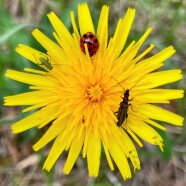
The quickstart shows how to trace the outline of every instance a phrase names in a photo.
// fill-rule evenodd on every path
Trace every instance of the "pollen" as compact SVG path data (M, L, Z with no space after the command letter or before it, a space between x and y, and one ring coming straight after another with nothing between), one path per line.
M103 88L98 84L94 84L96 85L91 85L91 86L87 88L86 92L86 96L89 101L94 103L97 102L101 102L103 100L104 94Z

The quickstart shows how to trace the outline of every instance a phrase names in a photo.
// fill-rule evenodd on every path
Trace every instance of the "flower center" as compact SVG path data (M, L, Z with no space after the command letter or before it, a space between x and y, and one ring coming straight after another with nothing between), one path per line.
M102 100L103 96L103 89L99 86L101 85L91 85L86 91L86 96L89 100L89 101L93 102L97 102Z

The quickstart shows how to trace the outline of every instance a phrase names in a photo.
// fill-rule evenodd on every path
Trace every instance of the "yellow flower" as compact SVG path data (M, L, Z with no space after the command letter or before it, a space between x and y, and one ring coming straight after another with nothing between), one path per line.
M169 103L169 100L183 97L183 90L175 90L156 88L162 85L180 80L182 76L180 69L170 70L166 70L158 72L153 72L164 65L164 61L174 54L175 50L172 46L168 47L151 57L144 59L144 56L154 48L153 43L143 52L137 56L138 51L152 30L152 28L147 29L138 41L133 41L129 46L125 46L129 32L135 16L135 9L129 8L123 18L119 20L113 37L108 40L108 20L109 6L103 6L101 12L96 32L95 30L87 4L79 4L78 11L79 31L74 17L74 12L71 12L71 19L74 32L71 34L57 16L52 12L47 15L55 30L53 34L58 44L54 42L36 28L32 33L36 40L46 49L46 53L42 52L21 44L17 47L16 51L21 55L45 70L39 70L27 68L22 72L11 70L6 71L6 76L17 81L29 84L31 91L17 95L5 97L5 105L9 106L18 105L30 105L23 112L39 109L36 112L12 125L12 133L18 133L34 127L43 128L49 123L52 123L47 131L33 147L36 152L54 139L54 143L45 163L43 167L49 172L57 160L64 151L68 151L68 156L65 164L63 170L65 174L69 174L81 151L83 158L87 157L89 176L98 176L100 162L101 148L103 147L110 169L114 171L113 161L116 163L124 179L131 178L131 172L128 161L130 159L135 170L140 168L140 164L136 149L131 139L135 140L139 146L143 146L138 136L151 144L158 145L162 150L163 142L161 136L155 131L154 126L165 131L165 127L153 120L158 120L179 126L183 125L183 117L151 104L156 103ZM96 53L90 57L88 47L85 43L85 53L81 50L80 43L81 36L88 32L92 32L98 39L99 43L99 47Z

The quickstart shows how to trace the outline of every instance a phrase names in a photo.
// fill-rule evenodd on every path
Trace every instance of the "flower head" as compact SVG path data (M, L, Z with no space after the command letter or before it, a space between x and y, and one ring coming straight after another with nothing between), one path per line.
M163 141L160 135L156 131L154 127L165 130L165 127L159 124L156 120L167 122L171 124L181 126L184 118L157 106L151 104L156 103L169 103L170 99L175 99L183 97L183 91L157 88L162 85L180 80L182 77L181 70L166 70L157 72L153 72L164 65L164 61L174 54L175 50L172 46L168 47L151 57L144 59L144 56L150 52L154 47L153 43L139 55L136 54L152 30L152 28L147 29L138 41L131 42L129 46L125 46L135 15L135 9L129 8L124 17L119 20L114 35L108 40L108 20L109 6L103 6L99 19L97 30L95 30L87 4L79 4L78 11L79 30L76 24L74 12L71 12L71 19L74 32L71 34L57 16L52 12L47 15L55 30L53 35L57 42L54 42L36 28L32 33L36 40L46 49L46 53L34 49L25 45L19 45L16 50L18 53L45 70L39 70L27 68L22 72L11 70L6 71L6 76L10 78L30 85L30 92L24 93L17 95L5 97L5 105L30 105L22 111L25 112L37 109L36 112L12 125L12 132L18 133L34 127L40 128L45 127L49 122L53 122L47 131L33 147L36 152L54 139L54 143L45 163L43 168L49 171L63 152L68 150L68 156L65 164L63 168L64 173L68 174L71 170L79 155L82 151L82 156L87 158L89 174L91 176L97 176L99 171L100 162L101 148L103 146L106 157L111 170L114 170L113 161L116 163L124 179L131 178L131 172L128 161L130 159L135 170L140 168L140 164L136 149L131 138L140 146L144 146L138 137L152 144L157 145L163 150ZM90 32L93 36L88 39L96 38L100 45L95 45L96 50L90 51L90 47L88 42L81 43L82 36Z

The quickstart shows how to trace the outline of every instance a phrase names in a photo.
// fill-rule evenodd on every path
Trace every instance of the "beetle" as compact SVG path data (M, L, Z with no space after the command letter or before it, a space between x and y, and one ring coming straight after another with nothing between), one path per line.
M96 34L95 36L92 32L88 32L84 34L83 34L80 39L80 45L81 49L85 54L85 48L84 44L87 44L88 51L91 58L94 54L96 54L97 51L99 47L99 42L96 36Z
M117 80L118 79L115 79L115 78L111 76L111 77L116 80L119 85L121 86L124 91L123 95L123 99L120 103L119 108L117 112L115 112L115 114L118 120L117 122L117 126L120 127L121 127L124 121L125 121L125 119L127 124L128 113L128 109L130 105L132 109L132 105L128 102L132 101L132 99L129 99L130 94L130 90L133 89L133 87L135 87L138 82L139 83L142 79L138 79L140 80L136 82L137 83L133 85L135 86L132 86L132 87L129 91L129 89L127 89L125 90ZM132 110L134 111L133 108Z
M127 122L128 114L128 109L131 104L129 104L129 101L130 101L133 99L129 100L129 90L128 89L124 92L123 97L123 99L121 103L120 102L119 110L116 112L114 113L117 113L117 120L118 118L117 125L118 127L122 127L121 126L126 119Z

